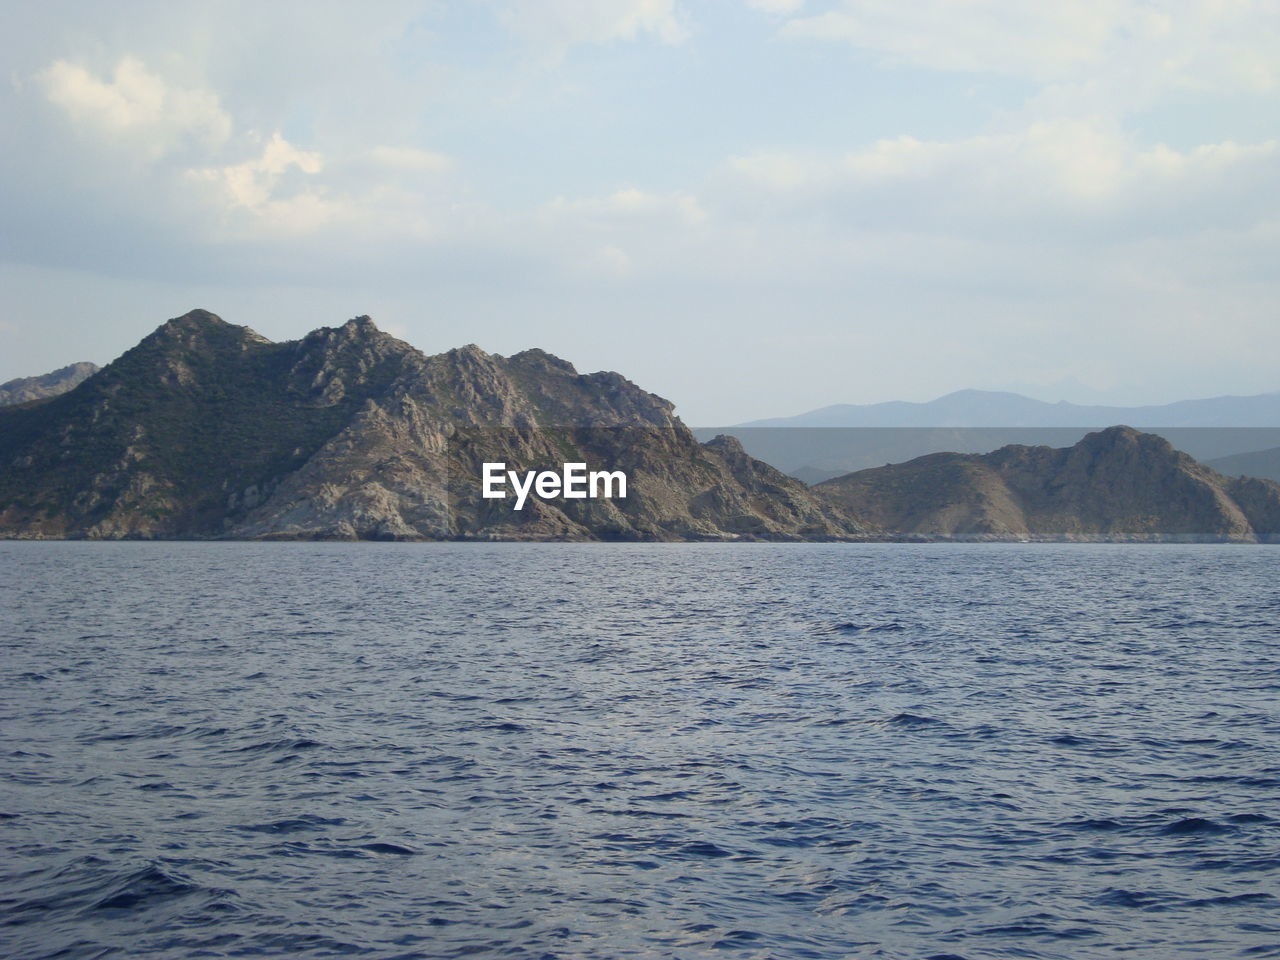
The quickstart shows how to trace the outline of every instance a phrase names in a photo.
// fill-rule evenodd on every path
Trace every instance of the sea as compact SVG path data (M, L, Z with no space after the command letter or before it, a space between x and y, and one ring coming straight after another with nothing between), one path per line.
M1226 545L938 544L332 544L0 542L0 957L41 958L871 958L914 960L1280 958L1280 547Z

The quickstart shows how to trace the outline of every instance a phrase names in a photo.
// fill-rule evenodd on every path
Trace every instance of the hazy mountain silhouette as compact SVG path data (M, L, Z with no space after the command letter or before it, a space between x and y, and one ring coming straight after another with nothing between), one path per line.
M1155 405L1133 407L1080 405L1067 402L1049 403L1013 393L976 390L961 390L924 403L897 401L862 405L836 404L794 416L758 420L736 425L743 427L1076 427L1098 428L1120 423L1146 428L1157 427L1280 427L1280 391L1252 396L1225 396Z

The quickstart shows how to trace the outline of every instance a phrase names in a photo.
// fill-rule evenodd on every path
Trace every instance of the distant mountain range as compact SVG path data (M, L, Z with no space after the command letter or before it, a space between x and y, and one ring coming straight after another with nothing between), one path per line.
M726 432L739 439L747 453L811 484L859 470L907 461L930 453L947 452L984 454L1011 444L1062 448L1072 446L1094 428L1040 427L847 427L735 427L696 429L693 434L704 441ZM1235 475L1242 473L1280 480L1280 465L1275 454L1280 442L1280 427L1175 427L1148 429L1195 458L1224 473Z
M895 401L863 405L837 404L794 416L758 420L736 425L740 427L898 427L966 427L970 428L1047 427L1094 428L1122 424L1143 428L1180 427L1280 427L1280 392L1249 396L1227 396L1147 406L1099 406L1044 402L1013 393L963 389L925 403Z
M5 406L29 402L34 400L50 398L73 389L99 369L96 364L89 362L77 362L49 373L37 376L16 379L0 384L0 406Z

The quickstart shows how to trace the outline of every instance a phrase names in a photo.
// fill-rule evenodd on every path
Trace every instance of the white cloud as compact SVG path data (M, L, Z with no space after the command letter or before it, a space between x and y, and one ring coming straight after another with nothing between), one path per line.
M61 108L76 125L116 138L130 138L145 143L148 154L155 158L163 155L188 138L205 147L215 147L224 143L231 134L232 122L216 95L206 90L182 88L168 83L134 57L124 57L116 65L110 80L101 80L81 65L62 60L55 61L38 75L49 100Z
M1157 4L1140 0L1076 0L1070 3L1028 3L1023 0L920 0L908 4L891 0L847 0L825 13L790 20L783 29L787 35L841 41L879 54L889 62L928 69L1012 75L1047 84L1076 86L1125 100L1148 99L1173 91L1262 92L1280 88L1280 4L1275 0L1166 0Z
M299 150L277 132L264 144L260 156L235 164L186 171L190 179L214 184L226 208L248 211L272 228L287 233L306 233L338 218L344 205L327 198L315 187L304 187L284 196L277 195L282 181L293 169L305 175L318 175L325 165L319 152Z
M1065 223L1152 229L1152 217L1168 216L1166 227L1192 231L1211 223L1246 223L1276 212L1277 179L1280 145L1274 140L1248 146L1227 141L1180 152L1164 145L1143 146L1113 126L1100 121L1059 119L1035 122L1011 133L978 136L948 142L924 141L907 136L884 140L841 156L816 156L781 152L740 155L729 162L731 174L753 191L761 191L778 206L806 209L862 223L909 224L952 232L985 224L1023 221L1049 232Z
M320 150L303 148L277 131L269 137L240 129L214 92L171 84L138 58L124 57L105 81L80 64L59 59L36 73L46 100L73 121L77 139L91 141L92 150L61 154L86 188L102 190L99 200L113 207L148 199L148 209L167 210L174 228L188 241L230 243L304 236L337 239L331 228L341 227L348 239L353 235L423 239L438 235L442 203L423 188L423 178L398 176L405 174L440 174L451 169L454 161L440 152L403 145L339 144L335 163ZM406 189L399 181L410 181L416 190ZM93 163L75 162L92 156Z

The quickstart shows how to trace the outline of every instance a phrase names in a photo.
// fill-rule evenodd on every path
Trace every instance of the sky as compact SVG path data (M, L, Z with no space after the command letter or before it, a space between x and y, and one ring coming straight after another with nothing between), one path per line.
M585 370L612 369L673 401L688 424L708 427L837 404L929 399L960 388L1013 390L1050 401L1141 403L1280 390L1280 0L1077 0L1063 4L986 0L426 0L415 2L0 2L0 376L0 382L83 360L108 363L165 320L199 306L280 341L363 314L429 354L472 342L502 355L539 345Z

